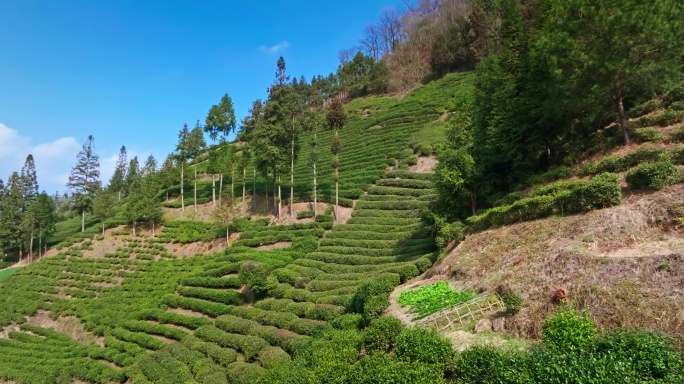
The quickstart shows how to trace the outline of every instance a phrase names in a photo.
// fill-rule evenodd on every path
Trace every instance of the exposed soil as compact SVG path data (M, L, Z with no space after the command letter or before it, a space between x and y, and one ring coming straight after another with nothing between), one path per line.
M337 209L337 215L336 215L334 223L337 224L344 224L352 217L353 209L352 207L345 207L339 206ZM354 206L356 203L356 201L354 201Z
M432 156L424 156L418 158L417 164L409 167L409 170L416 173L433 173L433 168L438 162L436 158Z
M65 334L77 341L83 344L95 344L100 346L104 346L104 338L98 337L84 329L83 325L77 317L70 316L64 317L59 317L55 319L50 318L50 312L42 310L40 310L33 316L26 318L26 324L47 328L51 328L57 331ZM8 331L19 331L18 325L9 325L0 332L0 338L8 338Z
M190 310L181 308L176 308L171 307L167 308L168 313L169 312L184 315L197 317L210 318L210 317L200 312Z
M679 346L684 345L684 229L675 219L684 217L684 185L679 184L651 194L631 195L622 205L579 215L520 223L475 234L469 236L421 278L430 280L447 280L458 289L471 288L477 291L492 291L502 285L525 297L525 306L518 314L506 319L506 328L512 335L535 338L539 336L544 318L556 311L557 304L552 302L552 293L560 287L568 291L568 300L575 303L579 309L587 309L598 326L607 329L629 329L636 328L666 332L677 337Z
M283 241L272 244L264 245L256 247L256 249L261 250L265 250L280 249L289 247L293 244L289 241Z
M215 252L226 248L226 238L218 238L208 243L202 242L196 242L185 244L169 244L167 243L163 244L168 252L179 258L193 256L200 253ZM239 234L231 235L231 242L239 239Z

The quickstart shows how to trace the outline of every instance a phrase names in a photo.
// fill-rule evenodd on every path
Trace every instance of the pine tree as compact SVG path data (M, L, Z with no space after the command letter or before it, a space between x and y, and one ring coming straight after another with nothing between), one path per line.
M228 94L224 94L220 101L220 103L211 107L205 120L204 132L208 132L211 139L215 142L220 133L224 139L236 129L236 119L232 100Z
M110 190L116 192L118 201L120 201L122 192L126 189L126 181L128 160L127 159L127 151L125 146L121 146L118 158L114 172L110 180L109 185Z
M5 187L0 205L0 251L5 254L12 250L20 247L22 237L21 226L23 219L23 215L22 211L23 205L23 189L21 177L17 172L13 172L9 178Z
M197 120L196 125L190 132L188 138L188 154L190 158L192 158L195 163L194 166L194 207L195 213L197 210L197 158L200 154L206 147L206 143L203 136L203 131L201 126L199 120Z
M135 155L129 162L128 167L126 173L125 183L127 192L129 190L135 181L137 179L141 176L141 172L138 158Z
M156 160L153 155L149 155L143 167L141 172L143 177L153 174L157 172L157 164Z
M151 222L154 236L156 224L160 222L163 214L158 196L160 189L158 174L154 173L142 178L137 178L131 187L130 193L125 208L125 213L129 222L133 224L134 236L136 233L136 224L139 222Z
M21 174L20 174L23 193L24 194L23 205L23 210L26 211L32 202L36 200L39 190L34 160L33 156L30 153L26 158L25 162L21 170Z
M93 203L93 215L101 222L102 226L102 235L105 236L105 221L113 216L115 212L115 201L114 197L110 191L106 190L101 190L96 196Z
M82 232L85 232L85 213L91 210L94 197L100 187L99 157L94 151L94 139L91 134L87 139L77 157L77 163L72 169L67 186L73 190L74 204L74 209L81 214L82 220Z
M345 124L347 116L340 101L334 100L329 106L326 112L326 119L328 127L334 130L333 137L331 143L331 150L333 157L331 163L333 171L333 180L335 183L335 207L334 212L336 220L338 218L339 196L339 155L341 151L341 143L338 132Z
M184 186L185 182L184 173L185 164L189 156L189 147L188 143L189 139L189 134L188 125L184 124L178 135L178 142L176 148L177 153L176 158L180 166L181 171L180 176L180 188L181 208L183 212L185 207L184 202Z
M54 201L45 193L41 193L29 206L24 215L22 221L22 229L29 237L29 246L28 251L29 257L29 261L33 261L34 240L37 235L40 240L39 247L39 254L42 247L42 237L54 231L55 215Z

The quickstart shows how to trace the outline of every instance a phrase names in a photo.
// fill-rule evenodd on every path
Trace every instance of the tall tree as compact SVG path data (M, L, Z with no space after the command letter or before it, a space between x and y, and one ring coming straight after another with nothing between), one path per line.
M252 104L247 116L242 120L239 131L236 139L245 143L244 150L248 157L244 163L245 165L253 160L254 154L253 142L254 132L258 130L263 121L263 104L261 100L255 100ZM256 178L257 166L254 166L252 178L253 182L252 199L252 210L256 210ZM243 168L243 174L246 174L246 168Z
M211 139L215 142L219 134L225 138L236 129L236 119L232 100L228 94L224 94L218 105L214 105L211 107L205 120L204 132L208 132Z
M100 187L99 157L94 151L94 139L91 134L87 139L77 157L77 163L72 169L67 186L73 190L72 195L74 198L74 208L81 216L82 232L85 231L85 213L91 210L94 197Z
M22 206L23 208L23 196L22 181L19 173L13 172L9 178L5 187L2 200L0 203L0 250L5 254L12 250L20 247L22 237L21 226L23 219Z
M105 236L105 221L113 216L115 212L115 200L113 194L108 190L101 190L96 196L93 203L93 215L101 222L102 226L102 235Z
M325 117L323 111L323 96L317 88L310 86L305 94L305 100L306 110L303 117L303 121L304 127L312 133L310 143L310 155L309 162L312 167L313 177L313 196L314 202L313 206L314 216L318 215L317 206L318 197L317 182L317 175L318 147L318 131L320 127L324 126L325 122Z
M342 103L338 100L333 100L328 107L326 111L326 118L327 126L334 131L331 143L331 150L333 157L331 164L333 171L333 180L335 183L335 218L338 219L339 195L339 155L341 151L341 143L338 132L342 128L346 122L347 116L343 108Z
M553 57L571 57L566 68L558 68L568 75L579 73L577 85L586 92L593 91L605 94L612 103L617 113L625 145L630 141L627 118L625 112L624 101L635 89L657 89L667 79L667 75L681 73L682 53L684 49L684 2L673 0L603 0L595 2L583 0L570 0L554 3L547 48Z
M127 171L126 172L126 177L125 182L127 190L131 188L136 179L141 178L141 171L139 161L136 155L129 162Z
M110 180L109 185L110 190L116 192L118 197L118 201L120 201L122 192L126 189L126 181L128 160L127 159L127 151L125 146L122 146L120 149L115 169Z
M145 177L149 175L153 174L157 172L157 162L153 155L150 154L147 159L141 171L142 177Z
M55 217L55 210L54 201L45 193L41 193L31 204L26 211L23 217L22 224L22 229L29 239L28 255L31 262L34 260L34 240L37 235L40 240L39 245L39 255L42 248L42 237L54 231Z
M21 170L20 176L22 181L22 187L24 195L23 204L23 209L27 210L31 203L35 201L38 195L39 189L36 170L33 156L30 153L26 158L25 162Z
M139 222L151 222L153 233L154 236L156 224L161 221L163 214L158 196L160 189L159 181L156 172L143 178L136 179L131 187L130 194L126 203L125 212L127 219L133 226L134 237L136 234L136 224Z
M185 164L189 157L189 132L188 125L184 124L178 135L178 142L176 148L177 153L176 158L180 166L181 171L180 176L180 190L181 208L183 212L185 207L184 202L184 187L185 181L184 174Z
M194 207L195 213L197 210L197 159L198 157L206 147L206 143L204 139L202 127L198 119L194 128L190 132L188 138L188 153L189 157L193 159L194 165Z
M294 167L295 159L299 149L298 143L298 139L300 132L300 119L304 110L303 95L299 92L304 92L307 83L302 84L293 80L292 86L286 88L285 94L283 98L283 103L286 110L286 116L288 120L285 125L287 133L290 139L290 188L289 211L289 215L293 217L294 191Z

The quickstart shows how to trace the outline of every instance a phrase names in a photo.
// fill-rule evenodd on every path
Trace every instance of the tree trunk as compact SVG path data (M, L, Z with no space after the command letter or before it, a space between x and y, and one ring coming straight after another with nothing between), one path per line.
M83 233L85 229L84 225L85 217L85 209L83 209L82 214L82 231Z
M155 235L155 223L153 219L152 221L152 232L154 238Z
M181 163L181 186L180 190L181 198L181 204L182 210L183 212L185 207L184 204L184 165L185 164Z
M316 163L314 160L313 167L313 183L314 189L313 194L314 200L313 209L314 213L314 217L317 216L317 188L316 167Z
M105 224L103 220L102 225L102 234L104 237L105 233Z
M39 258L43 257L42 256L42 236L39 236Z
M339 183L340 182L336 181L335 186L335 216L335 220L339 219L338 218L339 200L339 192L338 187Z
M621 94L617 97L617 103L619 119L623 135L624 145L628 145L630 143L630 139L628 129L628 125L626 116L623 103L623 98Z
M278 208L277 206L278 214L278 219L282 218L281 217L282 203L282 181L280 176L278 176Z
M293 215L293 194L294 172L294 148L295 144L294 139L294 126L293 128L293 133L291 141L291 163L290 186L290 197L289 214L291 218ZM294 125L294 117L293 119L293 127Z
M231 198L230 202L231 206L231 210L234 206L234 186L235 172L233 168L231 171L231 194L230 192Z
M252 210L254 213L256 210L256 168L254 168L253 171L253 183Z
M219 202L223 201L222 200L222 196L223 180L223 175L221 172L220 177L219 195Z
M133 235L135 238L136 234L136 221L134 221L133 224Z
M245 213L245 209L246 193L246 168L247 167L243 166L243 182L242 201L242 210L243 214Z
M215 182L215 176L216 175L212 174L212 207L214 208L216 207L216 203Z
M121 201L121 190L118 190L118 201Z
M317 130L318 129L314 128L313 152L314 152L312 157L313 159L313 183L314 191L313 189L314 204L313 209L314 213L314 217L317 216L317 188L316 159L317 137Z
M195 163L194 172L194 211L197 212L197 171L196 167L197 165Z
M471 209L471 211L473 216L476 215L476 205L475 194L471 191L470 190L469 194Z
M29 261L32 262L33 262L33 249L34 231L32 227L31 230L30 240L29 255Z
M226 228L226 234L227 246L230 246L230 240L229 235L230 237L229 229L229 225L227 225Z
M268 214L270 206L269 202L268 187L268 178L266 174L264 185L265 189L265 195L266 209L266 213Z

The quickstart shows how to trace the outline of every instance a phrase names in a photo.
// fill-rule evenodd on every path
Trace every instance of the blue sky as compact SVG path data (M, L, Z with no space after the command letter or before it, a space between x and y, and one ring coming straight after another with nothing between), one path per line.
M365 26L376 19L382 8L399 5L399 0L297 1L234 1L24 0L0 1L0 179L6 180L10 172L20 169L27 154L32 153L36 159L40 188L52 193L66 190L65 183L78 151L88 135L93 135L102 166L102 180L109 180L119 148L125 144L130 154L144 158L153 153L159 162L175 148L177 133L185 122L192 126L198 118L202 123L209 108L226 92L232 97L239 120L244 116L253 100L266 97L266 89L273 80L278 55L284 55L289 74L309 78L317 74L327 75L338 67L338 51L357 45Z

